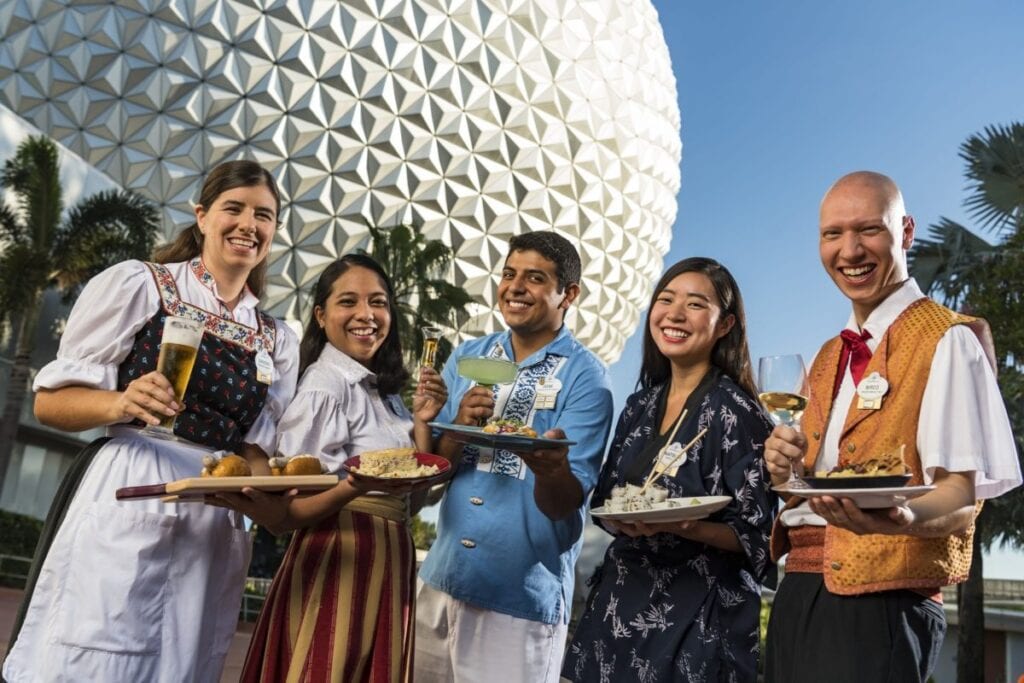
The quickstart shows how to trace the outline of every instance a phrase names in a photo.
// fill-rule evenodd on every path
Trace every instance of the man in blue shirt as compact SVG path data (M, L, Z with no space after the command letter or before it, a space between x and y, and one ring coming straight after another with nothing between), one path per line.
M492 417L517 418L548 438L569 438L576 446L520 453L458 445L445 435L437 443L438 452L452 460L456 471L440 508L437 538L421 568L417 605L415 676L417 683L494 681L540 683L558 681L573 589L573 569L582 544L586 502L599 474L612 416L612 399L605 365L564 327L564 313L580 293L581 263L576 249L565 238L546 230L513 237L498 286L498 305L509 330L463 343L451 355L442 374L451 393L437 421L472 426ZM520 367L514 383L479 387L456 373L458 359L465 356L487 356L515 361Z

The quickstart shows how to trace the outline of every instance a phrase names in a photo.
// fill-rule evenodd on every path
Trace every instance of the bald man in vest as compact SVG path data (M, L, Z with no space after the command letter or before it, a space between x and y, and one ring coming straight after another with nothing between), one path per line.
M934 485L933 491L886 509L860 509L852 498L789 496L772 532L772 552L776 559L787 553L786 572L773 603L766 652L767 683L873 682L924 683L934 668L946 627L939 588L965 580L970 566L975 517L982 500L1000 495L1021 483L1020 469L1007 413L995 379L991 337L984 321L955 313L926 297L908 274L906 254L913 241L915 224L894 181L884 175L863 171L842 176L826 193L820 208L819 248L823 267L853 308L844 331L821 347L808 374L809 402L799 430L778 426L766 443L766 461L775 486L786 485L792 473L815 472L860 463L885 453L901 453L911 476L909 485Z

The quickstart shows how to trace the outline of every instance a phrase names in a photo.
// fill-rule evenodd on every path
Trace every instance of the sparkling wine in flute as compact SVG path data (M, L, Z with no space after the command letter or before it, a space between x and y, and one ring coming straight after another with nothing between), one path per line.
M807 404L807 398L799 394L782 392L763 392L758 395L760 401L767 411L772 422L776 425L793 425L799 423Z
M157 366L157 371L164 375L173 386L176 402L181 406L201 341L203 329L201 323L185 318L169 316L165 320ZM177 416L166 416L158 427L163 430L172 431Z

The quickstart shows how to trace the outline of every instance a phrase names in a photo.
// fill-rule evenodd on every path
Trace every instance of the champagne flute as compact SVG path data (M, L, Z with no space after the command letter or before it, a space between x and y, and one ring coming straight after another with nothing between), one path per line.
M773 424L789 426L799 430L800 421L807 404L807 373L802 357L798 354L761 357L759 361L758 372L759 399L766 410ZM796 480L798 476L794 468L789 481Z

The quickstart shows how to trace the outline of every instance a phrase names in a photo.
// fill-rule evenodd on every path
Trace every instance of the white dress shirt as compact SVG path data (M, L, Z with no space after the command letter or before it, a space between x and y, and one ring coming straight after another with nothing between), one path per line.
M1012 431L995 375L975 334L966 325L956 325L949 329L937 343L921 405L916 442L926 484L931 484L938 468L951 472L974 472L975 495L978 500L997 497L1021 484L1021 473ZM858 333L867 330L872 335L867 343L873 354L890 325L913 303L924 296L914 279L908 279L903 285L872 311L860 329L852 313L845 328ZM815 471L829 470L838 463L839 442L843 426L857 391L848 364L824 436ZM786 527L806 524L822 526L826 521L813 513L805 502L782 513L781 520Z
M376 376L368 369L327 342L318 359L307 368L300 381L295 397L280 420L277 450L282 455L312 454L321 458L330 473L338 473L341 466L348 458L366 451L411 446L412 417L396 394L382 399L376 388Z

